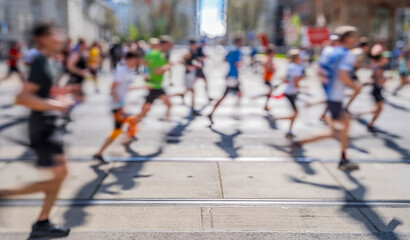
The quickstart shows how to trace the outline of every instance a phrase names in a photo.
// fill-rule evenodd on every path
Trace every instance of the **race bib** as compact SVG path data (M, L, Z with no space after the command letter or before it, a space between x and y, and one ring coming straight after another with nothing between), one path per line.
M238 87L239 83L238 79L233 77L228 77L227 80L227 86L231 88Z

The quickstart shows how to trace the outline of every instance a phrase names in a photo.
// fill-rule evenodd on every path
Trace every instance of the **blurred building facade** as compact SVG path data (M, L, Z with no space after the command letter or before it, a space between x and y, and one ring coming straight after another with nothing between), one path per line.
M128 27L134 23L136 16L134 9L134 5L132 0L105 0L105 1L113 10L115 14L117 21L117 34L124 35L128 34Z
M157 37L164 34L170 35L175 39L177 43L182 43L191 36L198 36L199 30L198 26L199 22L198 14L199 0L106 0L107 3L114 9L118 23L118 34L126 38L129 38L129 31L130 27L135 28L138 32L138 38L146 39L152 37Z
M366 36L376 41L387 42L391 47L397 39L408 39L407 35L409 31L403 31L398 25L398 21L403 9L410 8L410 0L340 0L336 1L332 0L279 0L278 15L282 15L290 10L292 14L297 14L302 24L306 26L328 26L332 32L337 26L344 25L350 25L358 27L361 36Z
M240 31L245 33L248 40L249 41L256 39L259 34L266 34L269 41L274 42L277 32L277 25L275 24L277 11L277 0L244 0L234 1L230 0L232 1L228 1L227 16L227 24L228 34Z
M115 20L113 11L105 2L98 0L8 0L0 0L0 24L1 28L0 35L0 40L25 40L29 39L32 28L35 23L45 21L52 21L59 27L66 31L67 35L74 39L82 37L90 41L105 38L110 38L115 29Z

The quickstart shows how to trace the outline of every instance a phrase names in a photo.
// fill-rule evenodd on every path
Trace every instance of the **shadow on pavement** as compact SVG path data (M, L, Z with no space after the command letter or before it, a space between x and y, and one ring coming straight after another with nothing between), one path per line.
M221 136L219 141L215 143L218 147L227 153L229 158L233 159L238 158L238 150L242 148L240 147L235 147L234 139L238 136L242 134L242 132L241 131L237 129L235 133L229 135L221 132L211 127L211 131Z
M85 212L85 208L89 205L75 206L73 205L68 208L64 214L65 223L64 225L66 226L75 227L83 225L86 221L87 213ZM96 185L99 186L99 185L109 173L109 171L107 172L99 168L104 165L102 164L97 164L90 167L93 169L97 176L96 178L82 186L82 188L78 190L78 191L74 199L81 199L85 192L89 191L89 189ZM98 189L98 186L96 190L91 194L90 199L91 199Z
M394 141L394 139L401 139L401 137L395 134L386 131L379 128L375 128L377 129L377 133L376 137L381 140L384 141L384 145L388 148L394 151L399 154L400 154L403 159L410 158L410 153L409 149L404 148ZM357 118L357 122L366 127L367 127L367 121L361 118Z
M269 144L266 146L271 147L279 151L284 152L290 155L293 159L295 163L299 164L304 172L309 175L313 175L317 173L316 172L313 168L312 169L311 162L305 161L307 162L300 161L300 158L305 158L305 151L303 147L303 146L293 150L291 146L281 146L273 144Z
M4 104L6 105L2 105L1 104L0 109L9 109L13 107L15 105L13 104Z
M179 122L175 127L171 129L167 136L166 142L170 143L175 144L180 142L180 137L182 137L184 132L188 126L192 123L195 118L191 115L188 116L183 119L187 120L185 123Z
M8 122L1 125L0 126L0 132L5 130L16 125L21 124L27 122L28 118L26 117L19 117L13 120Z
M268 122L271 129L276 130L278 129L276 122L274 119L273 115L270 113L269 113L265 116L264 117Z
M410 112L410 108L407 108L403 106L401 106L397 104L393 103L389 101L385 101L385 105L386 104L398 110L404 111L406 112Z
M396 227L402 223L394 218L387 224L384 223L382 217L377 214L372 208L364 203L364 206L360 207L360 208L347 205L347 204L340 209L350 215L351 218L363 224L367 229L376 239L385 240L385 239L398 240L399 238L394 232ZM344 189L345 199L346 202L352 201L363 201L366 193L366 187L359 181L349 172L345 172L346 175L351 182L355 184L356 188L349 190L341 186L335 185L321 184L310 182L293 177L289 177L291 181L301 184L305 184L322 188L329 189L337 190ZM357 209L359 213L358 215L356 211L352 211L352 209Z
M86 194L89 189L97 186L94 190L89 199L93 199L93 198L97 192L110 194L113 195L117 195L119 192L110 191L109 189L114 186L120 186L120 190L129 190L137 186L136 178L149 177L151 175L139 175L139 173L143 167L143 162L136 163L134 162L126 162L123 166L117 167L113 167L106 171L100 168L105 165L97 164L90 167L95 171L97 177L91 181L87 183L80 189L78 191L74 199L79 199ZM85 210L89 205L86 204L81 206L75 206L73 205L69 207L64 214L65 224L66 226L75 227L80 226L86 223L87 213ZM105 178L109 175L113 176L116 179L112 182L107 184L103 184ZM162 148L159 148L157 152L146 156L148 159L160 155L162 152ZM128 145L130 153L134 156L141 156L134 152ZM132 169L132 176L126 176L130 174L130 169Z

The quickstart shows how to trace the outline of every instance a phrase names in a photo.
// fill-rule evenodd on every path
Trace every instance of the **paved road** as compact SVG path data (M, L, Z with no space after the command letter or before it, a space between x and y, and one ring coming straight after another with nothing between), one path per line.
M410 129L408 125L410 114L410 87L402 91L399 96L391 96L390 92L399 83L396 78L388 83L386 92L387 102L385 110L377 125L380 132L377 137L367 133L364 125L369 116L353 120L352 143L348 154L361 163L361 171L346 174L337 170L338 145L333 139L306 146L300 152L292 153L284 136L288 122L271 123L263 109L264 99L256 97L266 92L262 79L247 69L243 69L244 98L240 108L235 108L235 98L227 99L215 116L216 125L211 130L205 116L189 118L189 109L178 97L172 100L174 104L172 121L168 123L160 120L166 108L158 102L141 125L140 140L126 149L118 142L107 151L107 158L120 161L101 166L89 160L112 127L108 91L111 75L105 72L100 75L102 92L95 94L90 83L86 84L87 102L75 110L73 123L68 126L66 138L68 154L73 161L70 165L70 175L60 195L61 200L52 217L59 223L74 227L71 239L324 239L405 239L410 237L410 184L408 179L410 152ZM9 139L25 141L27 109L12 105L14 93L18 91L19 84L15 79L0 85L0 188L22 184L45 176L30 166L33 153ZM24 239L29 225L38 213L40 194L16 198L0 203L0 239ZM323 94L311 67L300 100L301 116L294 128L299 139L327 129L317 120L324 106L304 108L304 103L322 100ZM221 61L221 55L215 48L205 70L210 80L211 97L216 98L223 93L226 67ZM144 100L145 91L136 91L127 98L127 111L134 113L138 112ZM366 87L353 106L354 114L366 110L374 105ZM170 94L183 90L182 83L183 68L177 65L172 72L173 86L166 89ZM279 116L290 113L286 99L271 101L272 115ZM199 82L197 86L199 106L203 115L208 114L212 105L205 99L203 83ZM178 141L166 142L165 135L170 132L179 133ZM276 78L283 76L285 61L277 60L280 71ZM369 73L365 71L359 74L364 82L368 78ZM182 52L178 50L171 58L176 62ZM143 85L143 79L136 75L136 85ZM4 63L0 68L0 74L5 72ZM280 87L277 94L284 90Z

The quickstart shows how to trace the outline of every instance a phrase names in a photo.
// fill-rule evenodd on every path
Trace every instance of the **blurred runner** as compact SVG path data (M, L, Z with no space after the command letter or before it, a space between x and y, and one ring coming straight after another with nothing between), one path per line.
M233 93L237 95L238 99L238 105L239 105L241 97L240 85L239 78L239 68L241 63L242 55L240 49L243 44L243 39L237 36L234 40L234 49L230 50L225 59L229 65L229 70L226 78L227 82L227 87L223 95L216 103L212 111L208 116L211 126L214 124L213 115L219 106L225 98L229 93Z
M409 60L410 51L406 53L400 53L398 59L398 70L400 77L400 84L398 88L393 92L393 95L397 95L400 90L407 84L409 83L408 80L409 74L410 58Z
M205 84L205 90L209 101L212 101L212 99L209 94L209 84L204 72L204 66L207 56L205 55L204 48L206 45L206 40L204 39L203 38L200 42L199 46L196 53L196 59L199 65L198 66L196 70L196 79L203 79Z
M302 79L304 75L303 73L304 67L302 64L302 61L300 57L300 51L297 49L293 49L289 51L288 55L290 62L287 68L286 77L286 81L288 85L285 91L285 96L289 101L293 111L293 113L290 117L273 118L273 120L290 120L290 125L289 130L285 136L288 138L294 138L295 136L292 131L293 126L296 118L298 114L298 110L296 104L297 96L299 88L299 83Z
M186 88L184 92L173 95L176 96L180 96L184 102L184 97L185 97L187 93L191 93L191 112L192 116L199 116L199 111L198 113L195 109L195 87L196 73L197 69L199 66L199 64L196 59L197 59L197 51L198 47L197 45L197 41L193 39L192 38L189 42L189 52L184 55L183 58L182 63L185 67L185 73L184 80L185 88Z
M144 56L144 61L148 69L147 86L149 89L149 93L144 104L142 108L141 113L133 117L132 124L136 124L142 120L150 110L153 104L156 99L161 99L167 107L164 119L166 121L170 120L171 103L163 88L163 81L165 72L169 71L172 66L167 60L166 55L173 47L173 41L171 37L167 36L163 36L160 38L160 42L158 46L153 46L154 48ZM129 138L129 143L134 139Z
M328 46L324 47L319 58L318 64L319 66L318 75L322 84L324 90L326 93L326 89L329 79L328 73L327 66L325 65L328 58L335 48L335 47L340 45L339 36L334 34L332 35L331 35L329 39L330 41ZM329 110L327 104L326 107L323 113L320 118L320 121L327 123L326 115ZM315 105L310 103L306 105L309 107L313 105ZM324 102L320 102L322 103L326 103L326 101Z
M8 65L9 69L7 75L0 79L0 83L5 80L9 78L15 73L18 75L20 80L23 81L24 81L24 77L22 73L18 67L18 63L21 58L20 45L18 42L13 42L11 48L9 49L8 56Z
M352 53L355 57L356 61L354 70L352 73L352 79L355 81L359 81L359 79L356 72L362 68L369 68L368 61L369 61L367 57L369 53L370 47L367 38L361 38L359 41L359 45L358 47L351 50ZM348 113L350 113L349 108L360 92L357 92L351 96L350 99L345 108Z
M379 52L376 56L372 56L372 60L371 67L373 72L372 79L372 83L373 89L371 93L373 97L376 104L376 108L369 112L374 115L372 119L369 123L367 129L370 133L376 134L377 132L375 128L374 129L374 124L380 115L383 109L384 102L384 98L382 94L384 84L386 80L384 76L384 69L388 63L388 59L383 56L383 52Z
M357 37L356 38L357 30L355 27L347 26L341 26L336 29L336 33L339 35L340 41L340 46L335 47L326 57L323 61L321 66L327 72L323 75L327 77L325 87L328 104L328 108L331 114L332 120L330 125L331 129L330 133L299 141L295 141L293 146L297 147L308 143L330 138L335 136L340 141L341 147L341 159L339 163L339 169L348 171L359 169L359 166L349 161L346 155L346 151L349 145L349 141L350 117L343 108L344 92L346 87L352 88L356 92L360 91L361 86L353 81L351 78L351 73L354 69L355 61L355 56L348 50L355 46Z
M67 68L70 74L70 78L67 85L77 89L73 94L74 97L77 102L84 102L84 94L82 88L85 78L89 75L89 71L87 65L87 60L86 56L87 52L87 45L84 39L80 39L77 45L77 50L72 52L69 57L67 64Z
M95 86L95 92L98 93L99 93L98 81L97 77L101 62L101 53L100 48L98 42L93 42L93 43L89 51L88 58L88 65L91 77Z
M143 45L145 45L145 42L142 40L141 40L137 42L137 48L136 50L138 57L140 60L144 58L145 54L146 53ZM140 61L138 61L138 66L137 64L136 70L137 74L144 73L144 69L143 68L141 72L141 66L144 66L139 64Z
M265 107L265 111L270 111L269 102L270 99L274 89L271 82L274 75L276 71L276 67L273 61L275 53L275 50L273 45L269 45L266 51L266 60L264 64L263 63L264 70L265 68L264 77L263 75L265 85L267 85L269 89L269 91L267 95L267 99Z
M116 68L117 64L121 61L122 57L122 48L121 46L119 37L115 36L112 39L112 45L109 51L110 58L111 62L111 67L114 71Z
M56 80L56 76L52 75L50 60L57 52L61 50L62 44L60 33L50 24L40 24L34 28L33 35L40 53L32 62L28 80L24 85L16 100L18 104L24 105L32 110L29 119L29 128L30 144L37 157L37 164L43 171L52 176L48 180L13 189L0 191L0 197L30 194L39 192L43 192L45 196L41 212L36 223L33 226L30 238L46 237L49 238L68 236L70 230L55 226L49 220L49 215L57 197L63 182L67 175L67 161L64 155L62 133L56 124L58 112L67 112L70 107L70 103L60 99L52 99Z
M114 79L113 83L111 87L112 105L112 110L114 121L114 129L110 135L105 141L103 145L99 151L93 156L93 158L102 162L106 163L102 155L104 151L116 138L122 134L122 128L125 122L129 124L127 135L129 139L135 139L135 135L137 131L137 127L136 124L131 122L132 118L125 115L124 109L127 92L131 90L130 86L132 83L135 71L138 64L138 55L133 52L128 52L125 56L125 64L117 66L114 75Z

